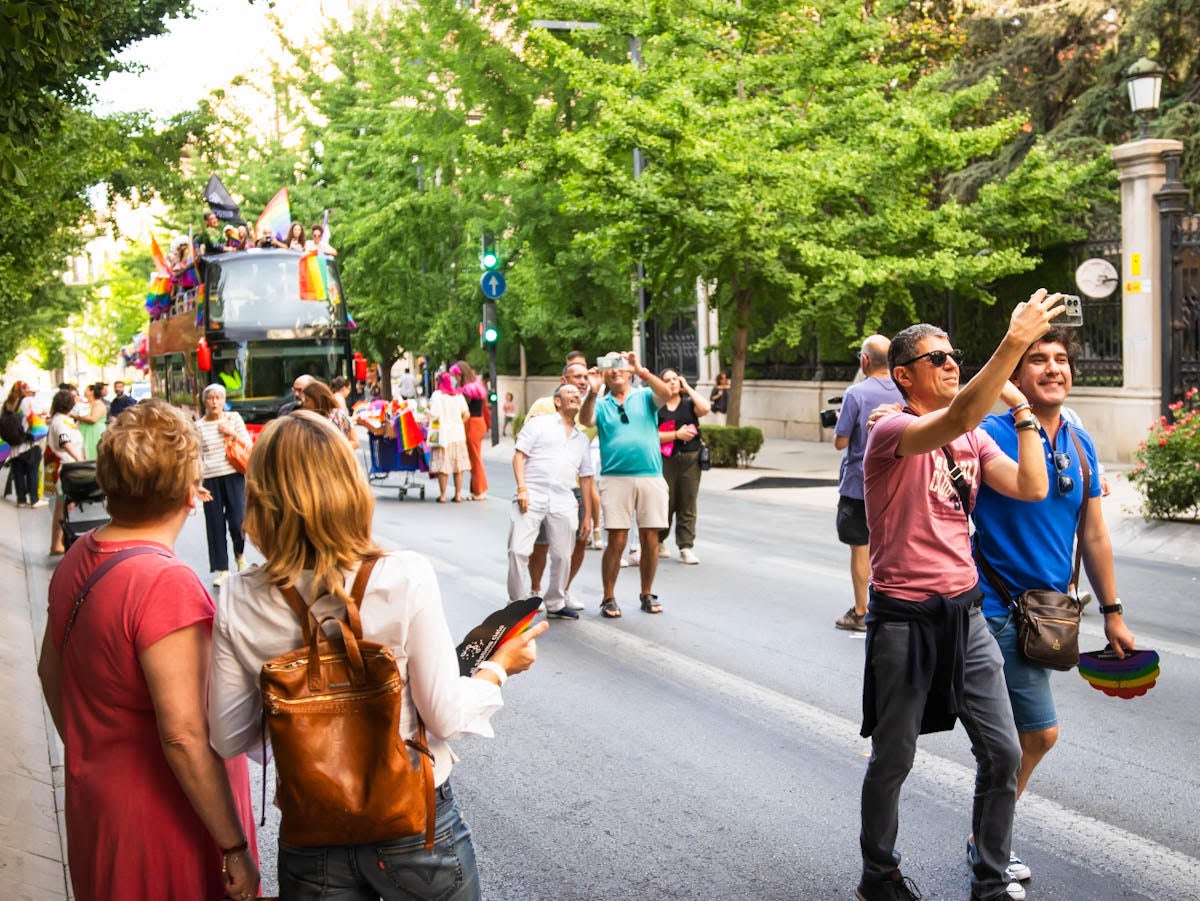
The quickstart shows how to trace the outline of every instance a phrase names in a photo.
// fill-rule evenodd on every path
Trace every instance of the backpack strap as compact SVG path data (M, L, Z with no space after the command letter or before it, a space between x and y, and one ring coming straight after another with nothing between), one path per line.
M99 581L114 567L125 560L137 556L148 554L155 554L165 557L173 556L159 548L147 546L138 546L118 551L94 569L76 595L76 600L66 623L60 655L64 655L68 640L80 610L90 592Z
M948 474L956 489L965 515L969 518L971 513L970 488L948 445L943 445L941 449L946 459L948 467Z

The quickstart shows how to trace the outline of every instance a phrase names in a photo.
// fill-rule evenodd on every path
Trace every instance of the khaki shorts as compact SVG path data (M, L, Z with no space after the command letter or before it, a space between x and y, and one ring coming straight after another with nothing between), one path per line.
M599 479L599 490L605 529L628 530L635 512L638 529L664 529L668 527L669 492L665 480L660 476L622 476L606 475Z

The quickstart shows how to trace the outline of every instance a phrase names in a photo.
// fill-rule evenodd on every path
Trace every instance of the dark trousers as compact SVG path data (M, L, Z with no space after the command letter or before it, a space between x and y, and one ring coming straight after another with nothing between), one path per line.
M204 487L211 493L213 500L204 502L204 511L210 566L210 570L216 572L229 570L228 546L226 539L226 527L232 539L235 557L240 557L244 552L243 522L245 509L245 477L241 474L232 474L204 479Z
M33 503L38 501L38 467L41 460L42 452L41 448L36 445L18 456L11 458L10 465L18 503Z
M659 530L659 543L665 542L669 534L671 523L674 522L677 546L681 549L694 547L695 529L701 473L699 465L699 451L685 452L676 451L669 457L663 458L663 476L669 491L668 528Z
M964 691L965 708L960 714L978 766L971 826L981 861L974 866L973 885L978 898L1006 899L1004 871L1008 863L1021 751L1003 674L1003 659L979 609L969 613L970 632L965 654ZM914 761L926 694L908 683L909 623L891 622L880 624L869 663L875 671L877 721L872 736L872 752L863 785L861 801L862 829L860 837L864 880L883 880L900 864L900 854L895 851L898 826L900 791Z

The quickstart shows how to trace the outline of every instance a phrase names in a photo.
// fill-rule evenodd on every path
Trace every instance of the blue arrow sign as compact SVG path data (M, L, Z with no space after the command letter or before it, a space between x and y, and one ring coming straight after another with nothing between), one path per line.
M506 290L506 282L504 277L500 272L490 271L483 274L480 281L481 290L488 299L495 300L504 294Z

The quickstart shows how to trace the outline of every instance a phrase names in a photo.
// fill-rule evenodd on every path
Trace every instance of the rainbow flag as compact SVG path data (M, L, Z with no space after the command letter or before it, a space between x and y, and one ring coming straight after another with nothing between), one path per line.
M282 241L286 238L291 221L290 207L288 197L287 188L283 187L278 191L265 207L256 224L256 232L259 237L269 234Z
M150 234L150 241L152 258L156 273L169 277L171 269L167 262L166 257L152 232Z
M326 260L324 255L314 251L305 252L299 262L299 295L301 300L310 301L324 301L328 299L328 292L327 288L328 280Z
M402 449L406 451L419 447L425 441L425 436L411 410L404 410L398 418L399 426L397 430Z
M40 414L34 413L31 417L29 423L29 430L33 440L39 440L46 437L48 433L48 425L46 421Z

